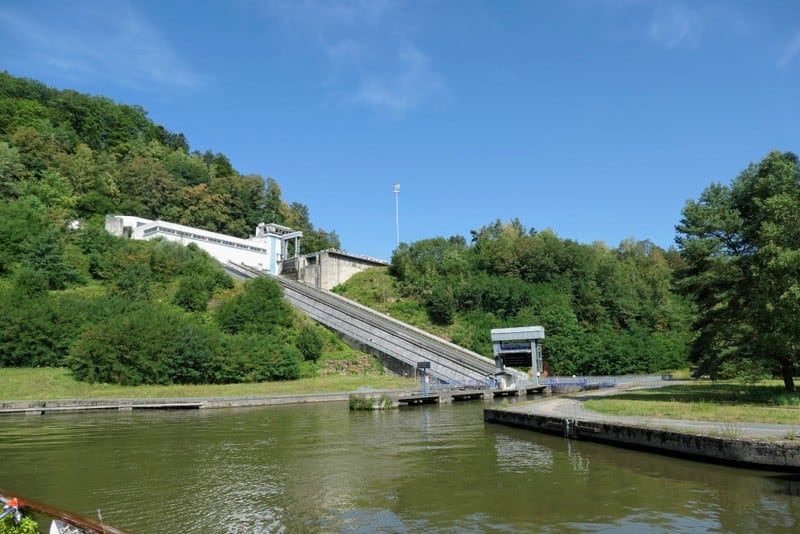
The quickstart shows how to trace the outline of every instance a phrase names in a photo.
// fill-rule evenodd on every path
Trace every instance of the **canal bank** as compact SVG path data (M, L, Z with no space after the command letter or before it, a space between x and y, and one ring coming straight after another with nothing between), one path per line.
M800 421L796 427L773 424L730 423L616 416L589 411L584 408L584 401L597 396L612 395L621 390L613 389L545 399L498 409L484 409L484 421L579 440L727 465L779 471L800 472ZM641 386L634 386L628 390L638 387L658 387L667 383L654 383Z
M16 413L37 414L102 410L136 410L159 409L208 409L302 404L325 402L346 402L352 393L341 392L339 393L271 395L255 396L188 398L132 398L110 399L66 399L11 401L0 401L0 414L12 414Z

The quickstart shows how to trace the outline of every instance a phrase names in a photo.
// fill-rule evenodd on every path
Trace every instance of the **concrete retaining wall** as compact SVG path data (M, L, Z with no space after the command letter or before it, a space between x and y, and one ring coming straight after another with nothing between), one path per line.
M353 275L370 268L389 265L386 261L368 257L349 254L335 249L321 251L298 258L297 262L287 266L286 272L282 270L282 274L295 273L297 280L317 288L328 290L347 281Z
M0 414L22 413L33 414L43 414L53 412L82 411L89 410L180 409L202 409L300 404L320 402L343 402L349 399L349 393L282 395L241 397L160 399L152 398L130 399L68 399L40 401L0 401Z
M591 421L584 421L567 418L545 416L498 409L486 409L483 421L582 440L722 464L781 471L800 472L800 440L757 440L718 436L700 435L666 429Z

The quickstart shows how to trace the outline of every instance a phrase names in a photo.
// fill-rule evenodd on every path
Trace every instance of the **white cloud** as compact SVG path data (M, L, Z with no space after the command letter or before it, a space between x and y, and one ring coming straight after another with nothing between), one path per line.
M784 67L788 66L795 58L800 52L800 32L798 32L785 48L783 53L779 61L779 66Z
M168 42L155 27L150 24L127 3L116 2L112 4L83 3L59 9L48 3L46 16L34 9L25 10L24 6L0 8L0 33L6 33L14 44L14 58L23 62L27 60L46 65L72 77L88 77L104 79L116 84L148 91L157 88L187 89L196 87L202 83L201 78L177 58Z
M654 11L647 30L647 36L656 43L669 48L673 48L678 46L696 44L699 40L703 31L703 18L699 12L679 3L670 3L668 4L660 4Z
M388 111L394 117L401 118L427 100L431 98L444 93L444 85L440 78L430 67L430 60L413 46L407 46L399 52L398 57L399 68L389 74L383 75L373 74L362 80L361 84L352 99L355 102L384 111Z
M432 69L430 59L413 41L410 29L404 26L403 5L395 0L266 0L261 4L267 14L281 21L293 36L299 36L303 42L313 42L324 59L331 76L325 82L344 104L354 104L367 107L396 118L401 118L444 92L444 82L441 76Z

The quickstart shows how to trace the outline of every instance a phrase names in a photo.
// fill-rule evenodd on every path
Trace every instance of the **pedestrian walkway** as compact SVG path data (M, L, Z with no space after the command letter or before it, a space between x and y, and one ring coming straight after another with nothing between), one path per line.
M524 413L573 419L577 421L586 421L616 423L637 426L642 426L709 435L724 435L756 439L786 439L790 436L796 436L800 441L800 420L793 426L778 424L700 421L608 415L585 409L584 403L588 400L634 390L655 388L690 382L688 381L662 381L631 385L622 389L617 388L576 393L512 406L508 410Z
M570 439L581 440L716 463L744 467L782 471L800 472L800 440L796 437L800 429L800 420L796 426L772 424L715 422L607 415L585 409L585 400L619 393L621 389L608 389L560 396L502 408L484 410L484 421L544 433L560 435ZM623 391L674 385L676 380L631 385Z

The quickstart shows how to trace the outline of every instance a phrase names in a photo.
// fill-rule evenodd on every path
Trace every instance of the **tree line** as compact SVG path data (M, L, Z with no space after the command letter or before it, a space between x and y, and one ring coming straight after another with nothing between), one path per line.
M557 237L551 230L528 230L516 219L509 223L495 222L472 232L470 244L462 236L428 239L399 247L393 255L390 270L396 278L402 296L422 301L432 321L450 327L452 340L485 355L491 355L490 329L501 327L539 325L546 327L546 361L550 372L559 375L602 375L657 372L680 367L687 363L692 307L688 300L672 291L672 273L682 262L675 250L665 251L646 241L627 240L614 250L601 243L586 245Z

